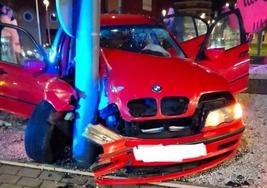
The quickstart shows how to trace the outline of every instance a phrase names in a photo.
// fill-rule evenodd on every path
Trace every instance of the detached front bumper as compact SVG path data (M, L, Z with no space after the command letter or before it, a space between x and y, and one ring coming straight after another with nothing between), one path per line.
M92 167L97 183L110 185L141 184L151 182L156 182L169 180L193 174L213 167L231 157L235 154L236 150L239 145L242 133L245 129L241 121L235 121L235 122L222 125L215 129L206 131L197 135L192 136L168 139L150 139L128 138L117 135L101 126L89 126L86 136L102 145L104 152L103 154L99 156L98 162L92 166ZM201 144L204 145L206 149L205 155L193 158L185 158L178 162L169 161L159 162L145 162L141 160L137 160L133 150L139 146L156 146L160 145L165 146L187 145L192 146ZM114 177L107 176L116 173Z

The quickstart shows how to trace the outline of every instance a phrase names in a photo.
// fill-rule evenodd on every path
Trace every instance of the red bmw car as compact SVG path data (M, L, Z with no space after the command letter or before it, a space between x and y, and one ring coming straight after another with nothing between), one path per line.
M102 184L133 184L167 180L187 175L213 167L234 155L239 144L244 127L242 120L242 110L234 96L247 88L248 80L249 60L248 47L241 17L239 11L233 10L222 15L209 26L205 21L197 17L176 15L166 17L161 24L148 17L133 15L102 15L101 19L100 56L100 78L99 83L101 90L97 120L103 125L93 126L85 131L85 135L102 146L103 150L92 167L98 182ZM71 138L71 114L75 109L75 102L79 96L73 85L75 69L75 41L60 30L48 56L38 45L27 31L15 26L0 24L1 33L0 74L0 110L15 114L29 119L25 134L25 148L29 157L39 162L53 162L58 159ZM11 30L16 32L20 39L19 48L13 48ZM104 176L117 171L116 179Z

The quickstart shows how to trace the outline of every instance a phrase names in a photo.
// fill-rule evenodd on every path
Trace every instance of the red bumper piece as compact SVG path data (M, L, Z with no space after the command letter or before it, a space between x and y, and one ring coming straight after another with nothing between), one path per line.
M96 180L98 184L112 185L142 184L152 182L157 182L169 180L193 174L213 167L234 155L239 144L242 133L244 131L244 127L238 122L234 131L232 126L230 133L228 129L228 133L225 128L220 131L225 133L211 136L213 137L199 139L199 135L185 138L159 139L150 139L128 138L120 136L114 137L114 132L110 139L108 134L102 134L102 141L94 139L93 140L102 145L104 152L99 158L98 162L91 167L95 175ZM201 156L194 158L185 159L179 162L147 162L136 160L133 150L135 147L153 145L179 145L181 144L186 145L203 144L205 145L207 152L205 156ZM91 132L85 136L92 139L92 137L100 133L91 133L95 131L88 130ZM101 125L101 133L105 128Z

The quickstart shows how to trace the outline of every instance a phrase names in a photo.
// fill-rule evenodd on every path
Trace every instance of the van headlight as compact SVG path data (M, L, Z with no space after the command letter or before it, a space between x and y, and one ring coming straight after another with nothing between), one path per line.
M214 127L219 125L223 123L226 123L234 121L242 118L242 108L240 104L238 103L236 103L236 104L228 106L215 110L209 112L205 122L205 127Z

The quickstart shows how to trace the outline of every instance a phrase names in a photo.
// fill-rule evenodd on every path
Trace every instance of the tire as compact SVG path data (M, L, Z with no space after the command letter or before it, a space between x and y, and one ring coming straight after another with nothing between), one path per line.
M45 101L43 101L37 105L34 110L27 124L25 132L25 140L24 138L26 152L29 158L41 163L53 163L57 161L64 153L65 148L68 142L68 138L54 125L51 125L48 121L49 117L51 113L55 113L55 110L52 105Z

